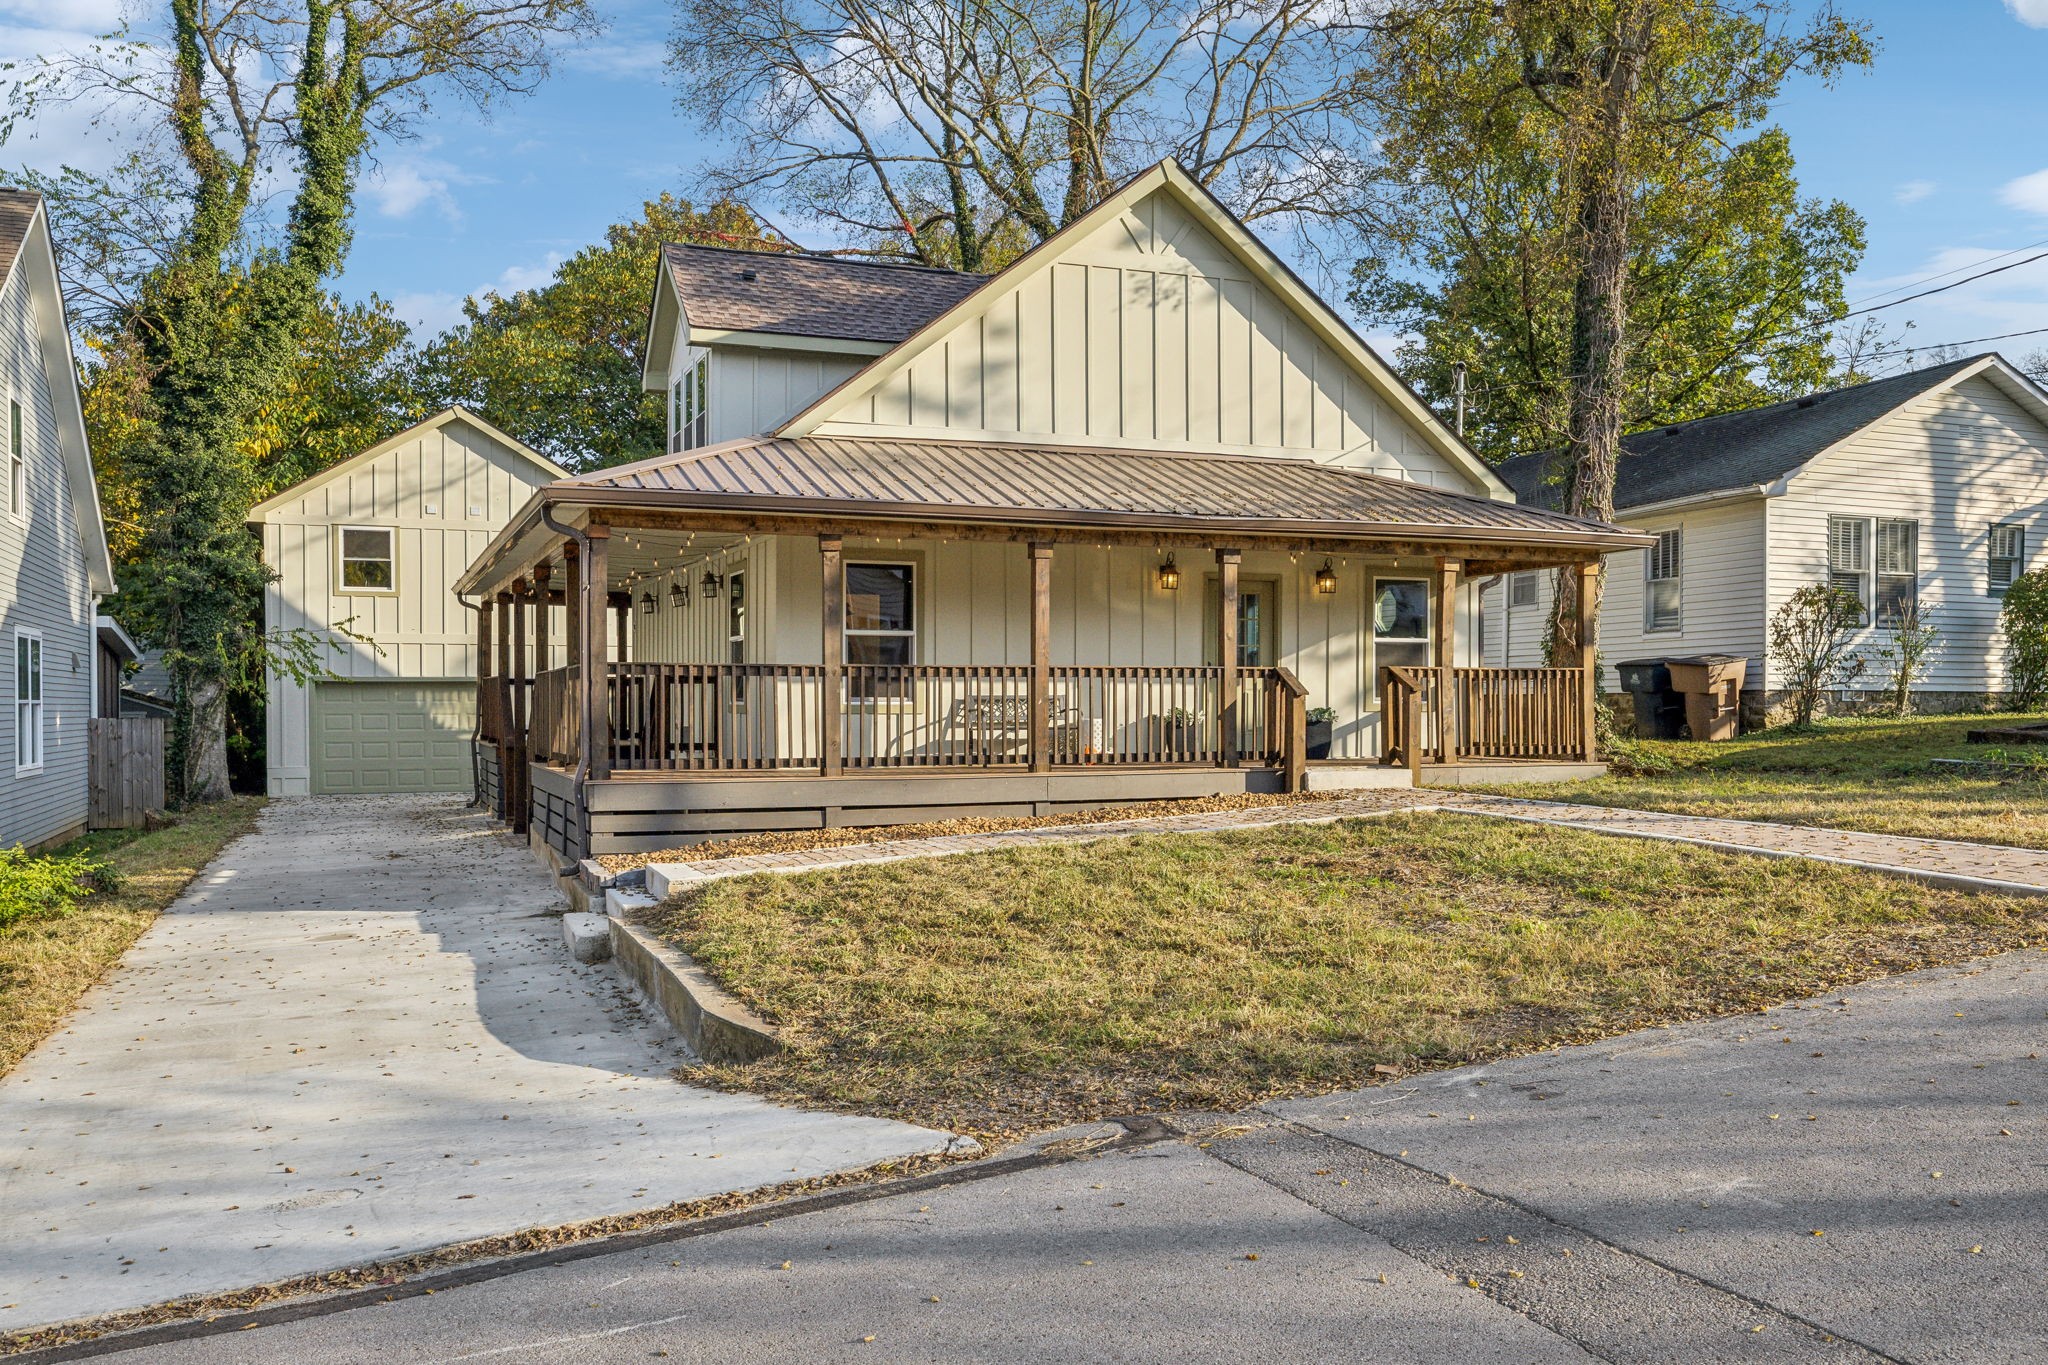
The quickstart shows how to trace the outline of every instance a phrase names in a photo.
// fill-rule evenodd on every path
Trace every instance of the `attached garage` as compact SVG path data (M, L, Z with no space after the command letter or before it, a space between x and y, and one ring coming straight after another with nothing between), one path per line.
M315 795L468 792L472 785L471 742L475 712L474 683L326 681L313 686L312 790Z

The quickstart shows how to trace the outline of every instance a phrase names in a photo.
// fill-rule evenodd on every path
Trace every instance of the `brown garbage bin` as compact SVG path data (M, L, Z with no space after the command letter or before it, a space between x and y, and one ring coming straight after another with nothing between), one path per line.
M1740 695L1746 675L1746 658L1726 655L1706 655L1666 660L1674 690L1684 695L1687 724L1694 740L1719 741L1737 737L1740 727Z

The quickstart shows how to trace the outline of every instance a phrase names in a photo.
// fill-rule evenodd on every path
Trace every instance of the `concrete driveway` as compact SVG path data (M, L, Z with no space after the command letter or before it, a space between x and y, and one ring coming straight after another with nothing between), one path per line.
M533 858L451 797L280 800L151 929L61 1031L0 1082L0 1331L68 1319L353 1264L469 1238L621 1212L844 1169L945 1146L950 1136L881 1120L802 1112L679 1084L669 1074L681 1057L604 967L577 967L561 945L558 895Z
M744 1361L1369 1360L1381 1362L2048 1362L2048 1165L2047 956L2025 952L1966 968L1925 971L1760 1015L1710 1021L1195 1124L1195 1134L1029 1171L949 1170L953 1184L777 1216L408 1297L287 1320L248 1331L232 1318L187 1341L159 1340L123 1356L159 1365L510 1362Z

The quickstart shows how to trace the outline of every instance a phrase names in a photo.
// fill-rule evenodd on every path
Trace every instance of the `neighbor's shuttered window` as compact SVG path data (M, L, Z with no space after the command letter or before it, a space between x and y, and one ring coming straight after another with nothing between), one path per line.
M2018 524L1999 524L1990 528L1988 545L1989 567L1989 590L1992 595L2002 595L2013 582L2025 572L2025 527Z
M341 591L353 593L386 593L395 591L395 531L389 528L341 527L339 578Z
M1866 518L1830 516L1828 523L1828 572L1830 585L1835 591L1857 603L1857 624L1868 624L1870 600L1868 593L1869 555L1869 522Z
M1652 631L1678 629L1681 621L1682 532L1674 529L1657 533L1657 542L1646 554L1645 628Z

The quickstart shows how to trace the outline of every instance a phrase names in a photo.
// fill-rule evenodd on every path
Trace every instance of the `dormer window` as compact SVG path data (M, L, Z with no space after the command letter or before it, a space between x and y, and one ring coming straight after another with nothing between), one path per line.
M708 443L708 355L699 355L672 383L670 398L670 449L672 453L694 448Z

